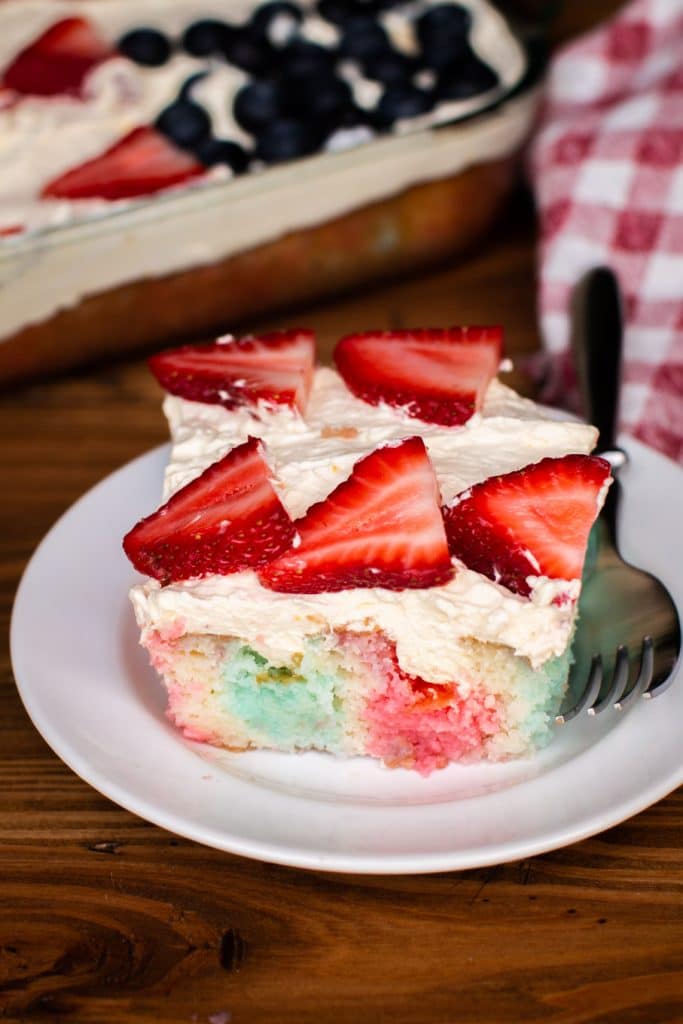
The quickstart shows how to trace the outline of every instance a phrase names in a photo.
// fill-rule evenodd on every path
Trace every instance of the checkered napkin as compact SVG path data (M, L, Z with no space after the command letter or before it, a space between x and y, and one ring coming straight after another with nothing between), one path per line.
M624 296L626 322L621 428L683 464L683 0L633 0L614 19L558 52L551 66L544 110L530 153L531 174L540 214L540 314L546 354L543 364L546 400L571 405L575 379L569 351L569 299L575 283L592 267L607 264L617 273Z

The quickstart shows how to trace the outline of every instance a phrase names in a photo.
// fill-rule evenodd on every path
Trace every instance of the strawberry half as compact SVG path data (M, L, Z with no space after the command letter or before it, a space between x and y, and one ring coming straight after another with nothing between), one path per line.
M294 526L272 485L261 442L250 437L177 492L158 510L138 523L124 538L123 548L138 571L155 578L164 584L210 574L226 575L265 564L286 550L294 539Z
M17 55L2 76L2 85L19 93L28 95L51 96L62 94L78 95L88 72L112 54L112 50L87 19L80 17L69 17L56 22L37 39Z
M205 167L192 155L176 146L162 134L148 125L133 130L99 156L73 168L47 184L42 191L42 197L75 200L93 198L112 200L132 198L155 193L205 173Z
M349 478L334 489L327 498L311 507L295 524L300 543L259 571L260 581L271 590L297 593L318 593L360 587L382 587L391 589L424 588L446 583L453 573L439 503L439 487L422 438L412 437L397 444L380 447L356 463Z
M206 345L189 345L159 353L149 360L150 367L160 384L171 393L189 400L222 405L228 408L262 401L293 406L303 413L312 384L315 359L315 337L312 331L305 329L291 329L239 340L226 337Z
M603 458L571 453L561 458L547 458L514 472L489 478L458 495L443 511L450 552L470 568L485 575L522 597L531 593L527 576L545 576L556 579L573 580L581 577L589 531L599 512L603 489L610 475L610 465Z
M496 373L502 356L502 329L498 327L466 327L445 329L422 329L354 334L339 340L334 352L335 362L348 387L357 396L373 406L383 402L402 409L406 414L425 421L447 426L463 425L480 408L489 383Z

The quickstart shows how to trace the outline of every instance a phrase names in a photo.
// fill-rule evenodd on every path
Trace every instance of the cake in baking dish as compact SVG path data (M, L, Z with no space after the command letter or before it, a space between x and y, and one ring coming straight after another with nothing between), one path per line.
M440 123L476 109L519 79L524 62L502 18L481 1L467 6L447 0L438 4L384 0L270 0L261 4L248 0L149 0L143 6L124 0L8 0L0 14L0 237L100 215L112 207L203 183L216 182L322 152L338 152L382 136ZM496 45L496 31L506 37Z
M555 417L497 380L502 354L498 327L361 333L341 339L334 353L336 369L315 366L314 335L305 329L176 349L151 357L151 368L167 393L164 404L173 441L162 507L134 526L124 540L125 552L147 578L130 592L142 640L168 691L168 714L186 737L234 750L257 748L369 756L426 774L453 761L496 760L529 754L547 742L565 687L587 538L609 483L609 464L589 454L597 439L594 427Z
M144 0L5 0L0 5L0 283L12 283L0 291L0 385L188 337L212 337L247 319L401 273L470 249L491 225L514 179L539 99L539 69L530 67L524 45L504 16L487 0L393 2L386 0Z

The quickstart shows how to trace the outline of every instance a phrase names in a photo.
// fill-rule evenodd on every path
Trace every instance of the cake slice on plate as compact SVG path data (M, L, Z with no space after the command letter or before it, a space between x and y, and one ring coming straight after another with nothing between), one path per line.
M186 737L231 749L323 750L339 755L364 755L426 774L453 761L494 760L530 754L548 741L566 685L586 543L610 481L608 463L589 454L598 436L593 427L558 418L508 389L495 377L502 357L502 333L498 327L365 333L346 337L335 348L336 369L315 366L313 333L301 329L174 350L152 358L152 369L169 393L164 402L174 444L165 482L165 504L131 529L123 544L134 565L149 578L131 591L142 640L167 689L169 715Z

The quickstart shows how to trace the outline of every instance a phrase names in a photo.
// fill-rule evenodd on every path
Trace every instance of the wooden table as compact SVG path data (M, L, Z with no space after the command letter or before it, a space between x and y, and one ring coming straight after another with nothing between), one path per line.
M116 807L79 779L53 755L27 718L13 685L7 642L3 640L0 700L0 1018L11 1021L120 1022L278 1024L390 1022L397 1024L615 1021L648 1024L683 1020L683 802L680 791L621 826L569 848L499 867L422 877L355 877L309 872L245 860L180 839ZM16 584L31 551L61 512L98 479L165 438L158 391L140 359L85 372L0 398L3 493L0 535L2 615L6 627ZM306 312L305 320L318 330L326 352L342 332L367 326L500 320L506 324L509 351L519 355L535 350L533 222L528 200L519 195L485 247L465 263Z

